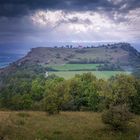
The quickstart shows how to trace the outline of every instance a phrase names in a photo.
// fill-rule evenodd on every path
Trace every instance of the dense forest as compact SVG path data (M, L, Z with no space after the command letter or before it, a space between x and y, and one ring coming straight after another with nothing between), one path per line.
M140 81L134 77L130 75L119 75L112 77L108 80L98 79L90 73L86 73L82 75L77 75L73 78L69 80L64 79L56 76L55 75L51 75L46 78L42 75L34 76L30 76L32 75L25 73L27 74L14 75L5 81L5 86L2 87L0 93L0 108L7 108L13 110L46 110L52 113L60 112L58 111L63 110L83 110L102 111L108 108L112 104L116 105L121 104L127 104L130 111L139 114L140 112Z

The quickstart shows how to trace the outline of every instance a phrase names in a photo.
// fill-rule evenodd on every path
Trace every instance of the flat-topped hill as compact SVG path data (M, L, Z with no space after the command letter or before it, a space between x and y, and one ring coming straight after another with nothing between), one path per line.
M44 74L47 71L132 71L140 68L140 53L129 44L127 43L114 43L116 44L101 45L103 46L93 47L87 47L67 48L57 47L53 48L47 47L39 47L31 49L29 53L26 56L19 60L11 64L7 67L0 70L0 76L2 77L5 75L10 74L14 72L20 71L29 72L31 71L40 73ZM89 65L83 65L85 66L79 64L94 64L93 66ZM70 66L73 67L74 64L77 64L76 68L74 65L74 68L70 68Z
M104 45L99 47L87 48L54 48L40 47L31 49L31 50L26 56L15 63L16 65L20 65L28 63L37 64L56 64L75 63L99 63L117 63L121 65L133 65L132 62L140 60L140 53L137 52L130 44L124 43L116 43L118 44Z

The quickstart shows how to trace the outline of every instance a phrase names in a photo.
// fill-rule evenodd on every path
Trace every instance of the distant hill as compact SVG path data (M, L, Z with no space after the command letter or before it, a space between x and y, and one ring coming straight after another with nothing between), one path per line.
M118 44L105 45L98 47L94 48L50 48L44 47L34 48L23 58L15 63L15 64L20 65L28 63L37 64L55 64L74 63L118 63L123 66L124 65L128 65L133 67L133 63L139 63L140 57L140 53L129 44L125 43L116 43Z
M129 44L127 43L115 43L117 44L112 44L104 45L97 47L84 47L86 48L81 47L77 48L54 48L40 47L31 49L31 50L26 56L19 60L13 63L9 66L0 70L0 76L6 75L9 73L15 72L20 70L21 71L31 70L36 71L45 72L46 68L50 65L54 65L73 64L102 64L99 70L123 70L132 71L140 68L140 53Z

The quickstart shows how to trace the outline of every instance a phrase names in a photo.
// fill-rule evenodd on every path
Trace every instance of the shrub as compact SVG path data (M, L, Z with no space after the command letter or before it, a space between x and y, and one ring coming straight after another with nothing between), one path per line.
M130 111L133 113L140 115L140 95L135 95L137 96L131 97L129 99L129 103Z
M49 95L45 98L44 102L44 106L46 113L47 111L49 115L55 114L59 113L59 106L57 96L52 94L53 95Z
M102 120L105 124L109 125L112 129L117 130L125 130L127 127L129 122L132 118L132 116L129 111L126 105L119 105L115 106L110 106L110 108L102 114Z

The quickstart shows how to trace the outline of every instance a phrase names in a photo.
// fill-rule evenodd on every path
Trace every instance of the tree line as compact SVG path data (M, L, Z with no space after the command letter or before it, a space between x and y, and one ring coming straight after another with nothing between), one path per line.
M69 80L66 80L60 77L53 75L46 78L43 76L39 76L32 78L28 78L28 75L23 74L23 76L17 77L19 76L14 76L8 79L7 84L1 89L0 94L0 108L6 108L16 110L50 110L49 107L54 112L58 112L61 110L83 110L102 111L108 107L113 102L117 104L121 102L126 103L129 107L129 111L139 114L140 112L140 108L139 104L140 100L140 80L137 79L130 75L118 75L111 78L107 80L102 79L98 79L90 73L85 73L81 75L75 75L75 77Z

